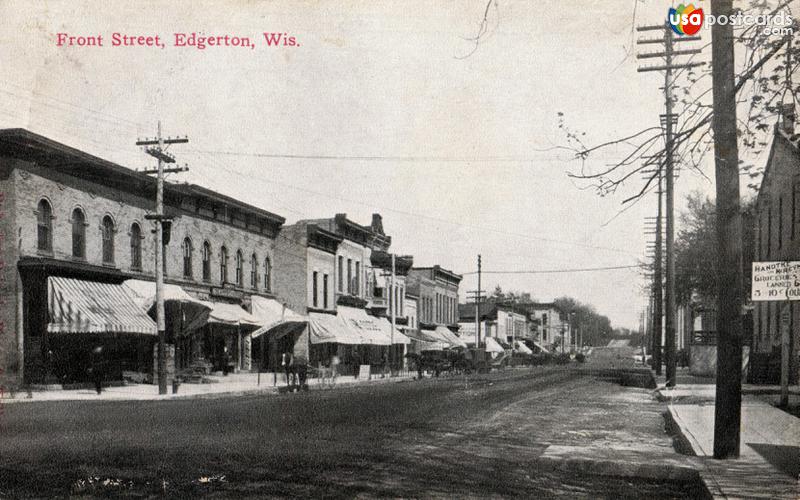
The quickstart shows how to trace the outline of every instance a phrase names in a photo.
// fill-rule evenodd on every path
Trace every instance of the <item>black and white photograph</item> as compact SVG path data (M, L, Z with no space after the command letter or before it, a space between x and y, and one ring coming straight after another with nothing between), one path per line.
M205 498L466 499L503 498L800 499L800 0L138 0L0 0L0 498Z

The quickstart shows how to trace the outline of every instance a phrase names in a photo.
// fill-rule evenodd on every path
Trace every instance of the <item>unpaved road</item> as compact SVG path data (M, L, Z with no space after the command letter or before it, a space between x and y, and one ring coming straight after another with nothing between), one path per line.
M549 444L628 447L670 452L671 440L663 431L662 407L643 389L625 388L583 377L570 368L542 367L479 375L383 384L279 396L255 396L151 402L69 402L8 405L0 419L0 497L86 495L191 497L203 494L212 497L353 497L482 498L486 497L685 498L695 495L694 486L560 472L541 467L540 456Z

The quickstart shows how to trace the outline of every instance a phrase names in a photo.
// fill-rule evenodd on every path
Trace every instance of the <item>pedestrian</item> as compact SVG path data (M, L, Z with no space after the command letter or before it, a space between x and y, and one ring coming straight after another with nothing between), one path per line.
M340 363L340 360L337 354L333 354L330 361L331 376L330 381L330 385L333 386L335 385L338 374L338 367Z
M361 359L360 352L357 347L356 347L353 352L352 363L354 366L354 378L357 379L359 375L359 372L361 363Z
M90 367L91 377L94 383L97 394L100 395L102 391L102 387L104 376L105 365L104 364L104 354L102 346L99 345L94 347L91 353L91 365Z
M223 375L227 376L229 372L229 368L230 358L228 352L227 346L224 346L223 349L222 361L222 365Z
M388 349L383 350L382 359L382 378L386 378L387 374L390 373L390 364L389 360Z
M291 351L285 351L282 356L282 361L281 363L284 369L287 387L291 390L294 385L294 360Z
M308 387L307 378L309 362L307 349L298 348L293 353L293 369L296 380L296 391L303 390L307 391Z

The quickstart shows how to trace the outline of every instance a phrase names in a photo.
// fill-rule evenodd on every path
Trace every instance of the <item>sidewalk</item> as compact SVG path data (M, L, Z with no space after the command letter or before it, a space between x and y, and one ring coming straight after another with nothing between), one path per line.
M276 384L273 373L262 373L259 386L257 373L242 373L219 377L209 377L214 383L194 384L185 383L180 385L177 394L172 394L172 387L168 387L168 395L158 395L158 385L148 384L128 384L117 387L104 387L100 396L92 389L32 391L30 399L25 391L17 392L14 398L10 398L7 392L0 401L0 405L30 402L87 400L100 401L155 400L228 396L241 394L276 393L287 386L283 374L278 374ZM398 382L412 379L410 375L384 378L374 376L369 380L359 380L352 376L338 376L334 388L368 384ZM322 387L318 378L308 379L310 390L328 390L329 385Z
M758 395L780 389L761 386L743 386L740 458L733 460L717 460L713 458L715 385L708 385L706 378L698 384L678 383L675 389L665 389L663 376L658 378L659 388L657 395L660 399L668 402L669 417L700 461L699 473L704 484L714 498L779 498L800 499L800 419L793 416L771 405ZM800 393L794 385L793 394Z

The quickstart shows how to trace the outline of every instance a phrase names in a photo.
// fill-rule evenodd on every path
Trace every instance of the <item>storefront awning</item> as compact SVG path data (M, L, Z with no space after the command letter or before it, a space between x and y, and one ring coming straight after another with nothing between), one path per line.
M196 329L206 323L211 306L207 303L191 296L178 285L164 284L163 292L166 317L177 317L181 318L180 326L184 332ZM131 291L138 304L154 318L156 305L156 287L154 282L130 279L122 284Z
M427 334L422 331L414 329L407 329L403 332L411 341L416 346L415 351L421 352L424 351L441 351L449 346L439 341L436 337Z
M498 343L496 339L492 337L486 337L485 342L485 351L488 352L500 353L504 353L505 351L502 346Z
M539 348L543 353L549 353L549 350L539 343L534 341L533 343L535 347Z
M395 325L394 333L392 335L392 329L390 320L386 318L377 318L369 317L378 321L378 325L383 329L385 335L389 337L393 345L407 345L410 343L410 339L405 335L397 325Z
M252 315L260 321L260 327L252 333L252 337L255 338L261 335L278 329L284 334L288 333L292 325L300 326L308 322L308 317L299 314L290 309L283 304L276 300L259 296L251 296L251 305Z
M533 352L525 343L521 341L517 341L516 344L516 350L521 353L526 354L533 354Z
M453 347L467 348L467 344L447 327L439 325L435 330L436 334L442 338Z
M332 343L336 343L348 345L358 345L362 343L360 336L356 335L344 322L341 318L336 315L313 312L309 312L309 341L311 344Z
M342 306L338 306L338 315L355 336L361 338L359 344L366 345L391 345L392 343L389 335L379 322L380 318L369 316L364 309Z
M221 324L235 326L260 326L259 320L238 305L218 302L206 302L211 308L207 321L210 324Z
M156 324L138 303L130 290L122 285L102 283L57 277L48 277L48 304L49 322L46 330L51 333L124 333L150 335L157 335Z

